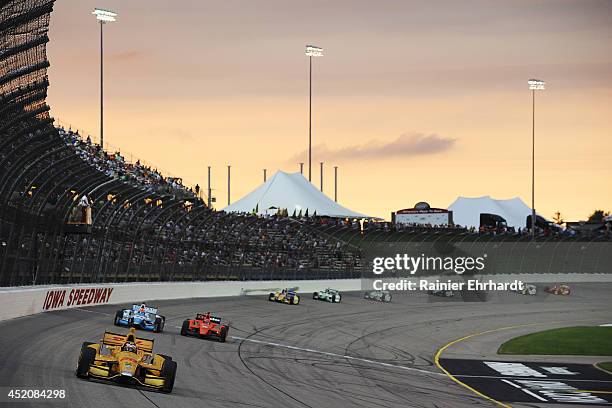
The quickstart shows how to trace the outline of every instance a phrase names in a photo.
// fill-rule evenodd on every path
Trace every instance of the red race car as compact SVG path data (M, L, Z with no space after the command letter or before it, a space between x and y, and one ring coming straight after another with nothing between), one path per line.
M196 336L202 338L215 338L221 342L225 342L229 330L229 326L221 323L221 317L211 316L209 312L205 314L197 314L195 319L188 319L183 321L180 334L184 336Z

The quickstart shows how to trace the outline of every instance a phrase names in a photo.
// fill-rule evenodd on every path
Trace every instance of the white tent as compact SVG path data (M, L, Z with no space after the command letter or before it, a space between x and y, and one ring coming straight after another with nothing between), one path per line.
M279 170L273 177L239 200L224 208L223 211L230 212L252 212L256 209L258 214L262 215L269 214L275 214L277 209L287 209L289 216L295 212L305 214L307 209L309 215L315 215L343 218L370 218L367 216L350 210L336 203L321 192L299 173L286 173Z
M516 197L511 199L501 200L494 199L489 196L484 196L475 198L459 197L447 208L453 212L453 222L457 225L465 226L469 227L473 226L478 228L480 224L480 213L496 214L502 217L507 221L507 225L516 228L525 228L526 224L526 217L531 214L531 208L526 205L520 198Z

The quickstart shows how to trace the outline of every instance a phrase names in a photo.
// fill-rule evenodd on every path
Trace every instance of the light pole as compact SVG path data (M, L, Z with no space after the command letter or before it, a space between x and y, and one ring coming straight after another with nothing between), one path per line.
M228 181L227 190L228 188L227 197L227 205L229 206L231 203L231 193L230 195L231 189L231 165L228 165L227 168L227 172L228 178L227 183Z
M334 201L337 202L337 193L338 175L338 166L334 166Z
M208 166L208 205L209 209L212 208L212 195L211 184L211 166Z
M112 11L103 9L95 8L92 13L100 23L100 145L102 149L104 146L103 121L103 52L103 28L104 24L108 22L113 22L117 20L115 18L118 14Z
M312 178L312 57L319 57L323 56L323 49L312 45L306 45L306 54L309 58L309 152L308 163L309 175L308 180L312 181L311 176Z
M545 90L545 81L536 79L528 79L529 88L532 92L532 205L531 226L532 238L535 239L536 233L536 222L535 199L535 94L536 90Z
M323 192L323 168L324 162L320 162L320 191Z
M300 173L303 174L303 171L304 163L302 162L299 163L300 167Z

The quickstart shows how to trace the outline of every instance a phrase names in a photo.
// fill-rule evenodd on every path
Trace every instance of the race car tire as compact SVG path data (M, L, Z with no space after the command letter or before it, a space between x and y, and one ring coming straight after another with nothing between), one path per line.
M157 354L162 357L166 360L174 361L173 360L171 356L169 356L161 354Z
M182 324L180 334L183 336L187 336L189 331L189 320L184 320Z
M88 347L90 345L95 343L87 342L82 343L81 353L80 353L76 372L76 376L80 378L88 378L89 374L88 374L90 366L94 363L96 355L96 350Z
M299 303L299 298L300 297L296 296L291 300L291 304L296 305L300 304Z
M164 323L164 319L160 317L159 317L155 320L153 332L159 333L163 331Z
M275 296L274 293L270 293L269 296L268 300L270 301L274 301L275 300Z
M318 299L318 294L319 293L315 292L313 294L313 299L316 300Z
M118 310L116 313L114 321L114 325L116 326L120 326L119 322L123 317L123 310Z
M164 384L162 388L162 392L166 393L170 393L172 392L175 380L177 367L177 363L172 360L165 360L163 364L160 376L164 378Z
M221 330L218 340L220 341L218 342L225 342L228 332L228 328L226 327L222 327Z
M336 296L334 295L332 295L331 300L332 303L335 303L336 301Z

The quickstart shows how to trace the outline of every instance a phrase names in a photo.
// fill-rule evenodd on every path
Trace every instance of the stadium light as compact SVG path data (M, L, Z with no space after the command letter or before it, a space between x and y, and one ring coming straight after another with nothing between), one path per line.
M309 158L308 162L309 166L309 177L308 179L311 183L312 179L312 57L319 57L323 56L323 49L319 47L311 45L306 45L306 49L305 53L309 58L309 150Z
M97 20L101 21L102 22L113 22L117 20L115 18L118 14L114 12L109 10L95 8L92 14L96 15Z
M311 45L307 45L306 48L306 55L310 57L318 57L323 56L323 50L322 48Z
M544 90L545 88L545 81L536 79L530 79L529 81L528 79L529 89L532 90Z
M535 198L535 96L536 90L545 90L545 81L537 79L529 79L528 82L529 88L532 92L532 205L531 224L531 228L532 238L535 239L536 233L536 221Z
M103 120L103 83L104 85L103 76L103 27L105 23L113 22L116 21L117 13L112 11L103 9L95 8L92 13L100 23L100 144L101 148L104 148L104 136L103 129L104 131Z

